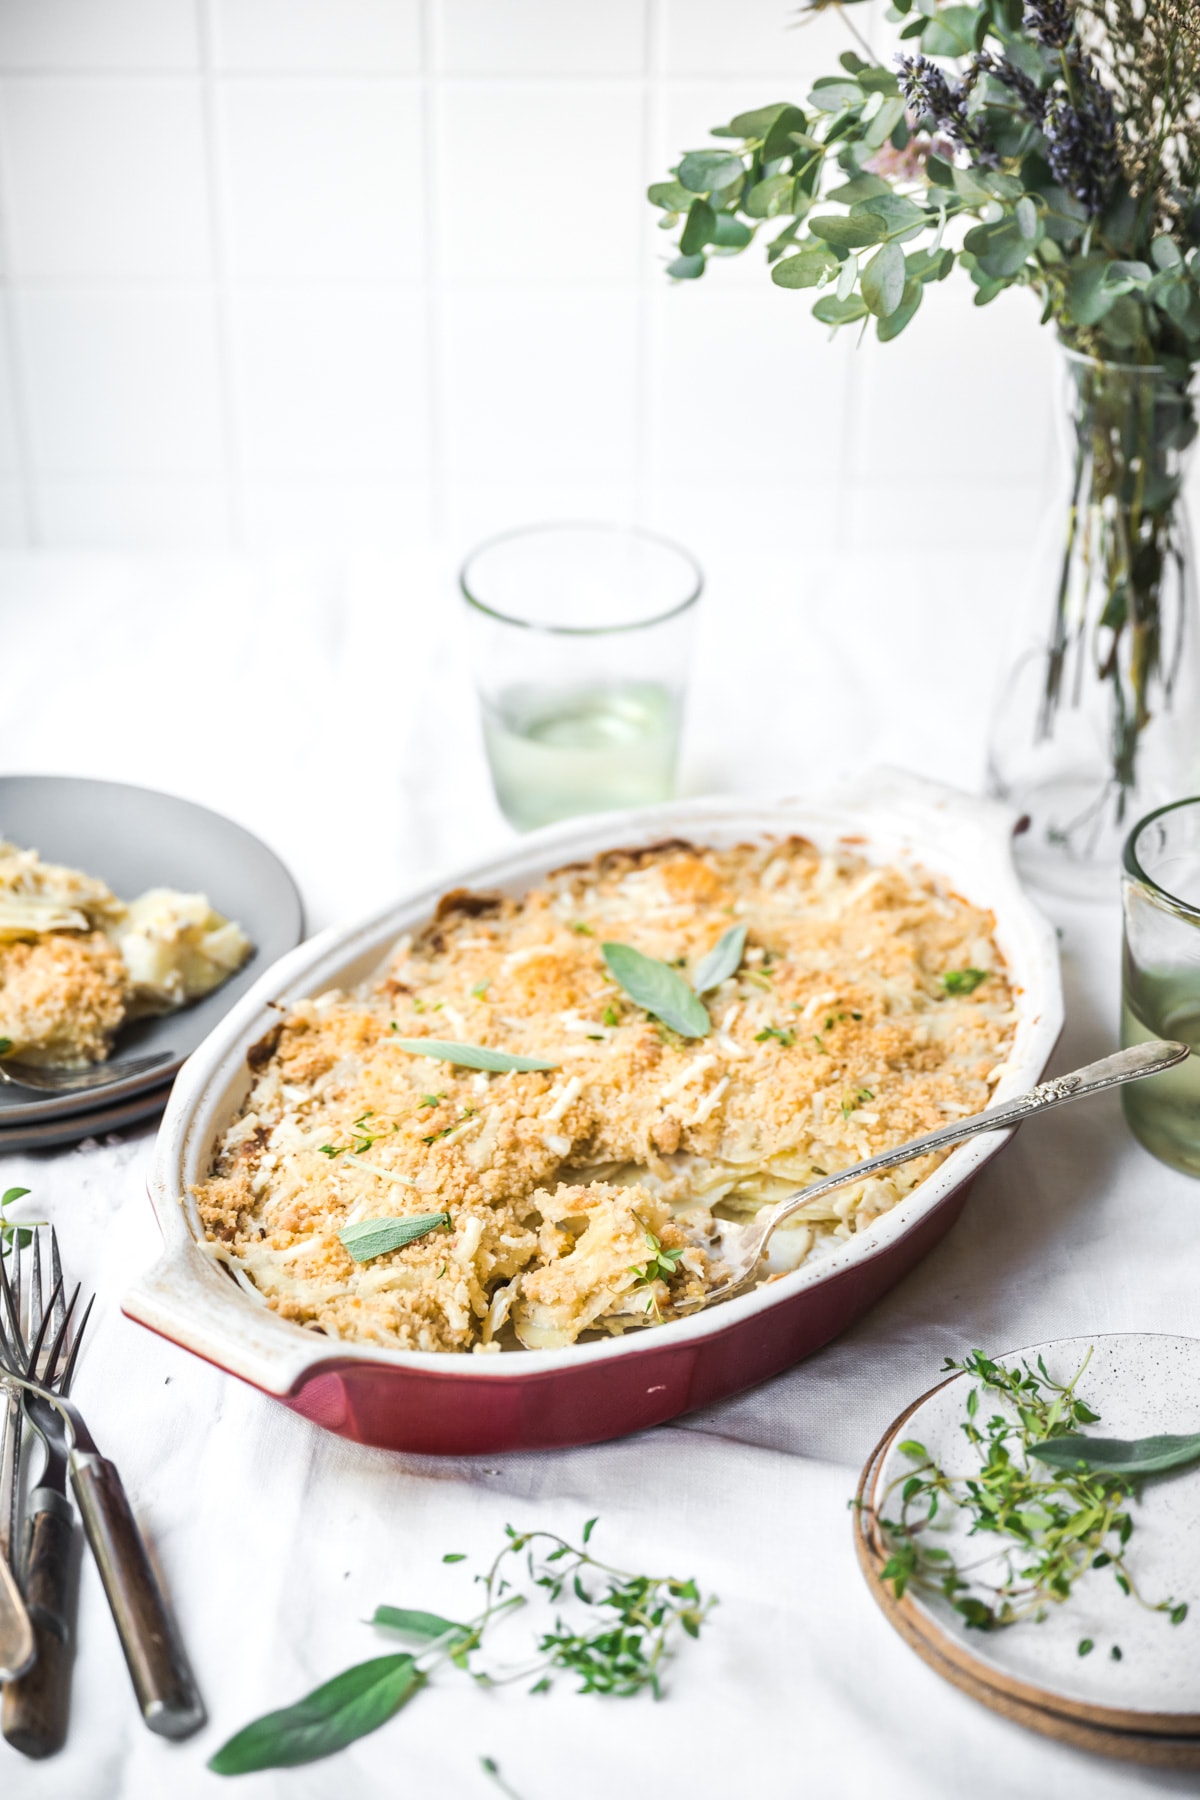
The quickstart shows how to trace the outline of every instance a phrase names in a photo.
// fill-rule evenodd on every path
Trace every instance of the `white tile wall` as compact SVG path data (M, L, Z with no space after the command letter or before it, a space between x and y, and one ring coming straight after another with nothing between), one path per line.
M456 550L481 533L542 515L633 515L718 554L722 536L785 556L862 541L904 551L919 530L959 544L1028 537L1047 484L1052 348L1017 295L980 314L962 283L948 283L897 345L827 341L803 297L773 288L757 251L672 290L661 273L668 246L641 194L678 153L739 110L804 91L851 41L832 12L796 30L793 0L127 0L0 0L0 544L205 548L239 545L341 551L441 534ZM860 30L886 34L873 0L850 10Z

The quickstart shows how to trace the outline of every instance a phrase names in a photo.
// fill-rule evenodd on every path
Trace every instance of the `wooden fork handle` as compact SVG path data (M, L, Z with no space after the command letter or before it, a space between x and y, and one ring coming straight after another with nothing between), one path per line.
M34 1492L26 1537L24 1592L36 1647L34 1664L22 1677L5 1685L0 1716L0 1731L7 1742L26 1756L40 1758L56 1753L65 1742L68 1727L76 1576L75 1536L72 1508L63 1495L49 1487Z
M206 1722L204 1707L177 1630L115 1466L97 1453L76 1451L71 1456L71 1478L89 1543L94 1554L144 1720L151 1731L173 1739L189 1737Z

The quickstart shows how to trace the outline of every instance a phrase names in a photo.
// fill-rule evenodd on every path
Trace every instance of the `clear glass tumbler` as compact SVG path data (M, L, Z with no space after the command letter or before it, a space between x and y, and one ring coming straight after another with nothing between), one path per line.
M1122 1091L1126 1117L1135 1135L1157 1158L1189 1175L1200 1176L1200 798L1187 798L1157 809L1135 826L1125 843L1122 880L1124 922L1121 1042L1124 1047L1160 1037L1188 1043L1194 1054L1178 1067L1144 1081L1127 1084Z
M469 556L459 579L468 610L472 655L490 767L499 804L512 825L525 830L579 814L669 799L673 789L696 610L703 584L701 569L686 551L652 534L618 525L567 523L538 526L492 539Z

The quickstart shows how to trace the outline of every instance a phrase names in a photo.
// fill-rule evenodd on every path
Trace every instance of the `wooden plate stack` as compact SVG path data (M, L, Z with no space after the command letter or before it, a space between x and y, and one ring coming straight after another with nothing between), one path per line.
M1179 1494L1163 1516L1143 1521L1136 1505L1132 1560L1156 1533L1155 1572L1169 1565L1177 1599L1191 1601L1193 1617L1174 1629L1162 1614L1136 1619L1162 1627L1140 1666L1129 1706L1116 1704L1127 1663L1080 1657L1074 1645L1083 1632L1129 1635L1132 1610L1143 1611L1089 1570L1081 1625L1069 1617L1075 1596L1054 1612L1054 1624L1023 1623L996 1632L970 1631L949 1606L909 1590L898 1600L881 1573L889 1555L876 1513L903 1463L898 1443L915 1437L950 1472L962 1462L965 1439L951 1435L949 1400L960 1420L970 1382L957 1374L925 1393L891 1424L862 1471L854 1510L856 1551L871 1592L890 1624L937 1674L995 1712L1057 1741L1109 1757L1171 1769L1200 1770L1200 1704L1188 1711L1191 1686L1200 1687L1193 1633L1200 1628L1200 1549L1186 1525L1171 1535L1172 1519L1193 1519L1196 1493ZM1005 1366L1042 1356L1055 1374L1073 1372L1090 1348L1094 1357L1079 1391L1099 1401L1103 1435L1137 1436L1200 1426L1200 1341L1143 1334L1062 1341L1004 1355ZM1163 1378L1174 1418L1165 1422L1146 1413L1149 1394L1163 1392ZM1153 1710L1147 1697L1161 1670L1164 1710ZM1176 1483L1200 1491L1200 1473L1188 1471ZM1032 1655L1042 1679L1033 1679L1019 1665ZM1189 1406L1197 1415L1180 1425L1177 1414ZM1164 1525L1173 1541L1162 1542ZM1022 1657L1010 1653L1020 1643Z

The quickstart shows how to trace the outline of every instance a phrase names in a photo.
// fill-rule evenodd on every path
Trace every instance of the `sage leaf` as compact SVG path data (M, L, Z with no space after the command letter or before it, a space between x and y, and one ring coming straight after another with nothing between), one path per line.
M437 1229L451 1227L451 1218L447 1212L403 1217L379 1218L355 1222L341 1229L337 1235L355 1262L364 1263L376 1257L407 1246Z
M237 1775L269 1768L297 1766L326 1757L384 1725L424 1683L425 1679L411 1654L403 1653L376 1658L354 1666L330 1680L292 1706L268 1714L244 1727L208 1760L209 1770L222 1775Z
M870 311L880 317L886 317L897 310L903 297L906 283L906 265L904 253L897 242L889 242L880 248L863 270L860 284L863 299ZM839 298L847 298L839 291Z
M386 1605L379 1605L370 1622L375 1625L423 1639L436 1639L453 1632L467 1634L471 1628L463 1624L423 1610L398 1608Z
M711 1021L706 1008L684 979L670 966L623 943L607 941L600 946L608 969L627 995L637 1004L686 1038L703 1038L711 1029Z
M1183 1467L1200 1459L1200 1433L1164 1434L1129 1440L1068 1434L1029 1445L1029 1454L1054 1467L1072 1469L1082 1462L1089 1467L1130 1478L1154 1475Z
M557 1063L543 1059L519 1056L479 1046L434 1039L408 1039L396 1037L395 1041L399 1047L413 1054L421 1055L471 1069L494 1073L550 1071L558 1067Z
M748 928L745 924L730 928L722 935L715 946L701 961L696 971L693 984L696 994L701 996L718 986L737 971L743 957Z

